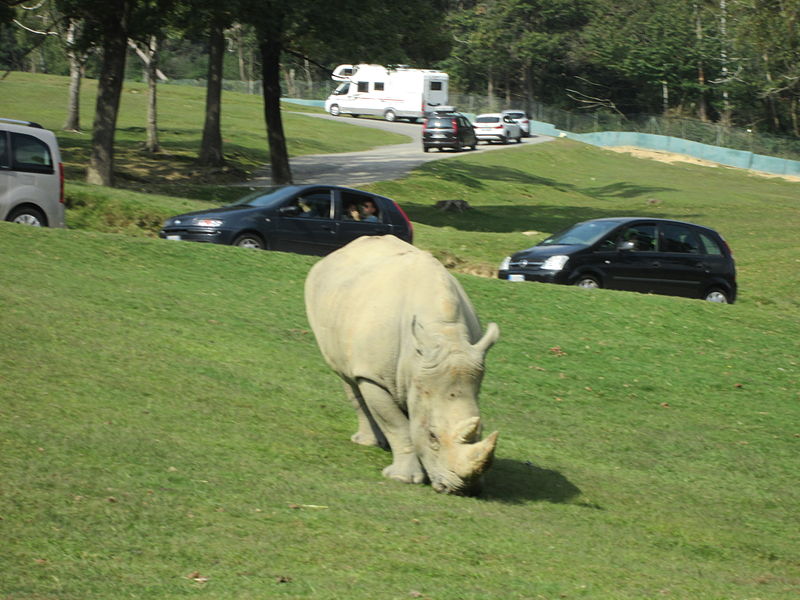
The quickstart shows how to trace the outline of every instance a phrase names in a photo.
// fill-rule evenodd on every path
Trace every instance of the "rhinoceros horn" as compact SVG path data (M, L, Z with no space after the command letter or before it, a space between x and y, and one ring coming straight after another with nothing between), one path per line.
M465 445L461 447L465 452L460 467L456 472L463 478L470 478L480 475L491 466L497 442L498 432L494 432L482 441L474 441L479 437L481 425L479 417L472 417L459 424L457 442Z

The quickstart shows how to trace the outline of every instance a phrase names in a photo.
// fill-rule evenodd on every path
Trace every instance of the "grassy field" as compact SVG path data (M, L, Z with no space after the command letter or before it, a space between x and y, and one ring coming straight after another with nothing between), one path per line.
M733 170L659 164L563 141L432 163L405 180L373 186L399 200L415 222L418 243L461 270L485 270L507 254L577 219L631 213L684 218L717 227L729 240L740 266L741 301L731 307L669 297L508 282L458 273L483 320L500 324L501 340L491 352L481 400L487 428L501 430L497 458L481 498L440 497L428 487L405 486L380 477L390 455L349 442L356 423L338 382L321 361L303 312L302 283L315 258L151 239L163 215L225 197L224 188L189 186L181 197L168 196L179 184L154 181L162 196L69 183L71 230L37 230L0 223L0 552L0 600L44 600L214 598L404 599L637 599L782 600L800 595L800 477L800 316L797 265L798 184L750 176ZM431 207L439 199L466 199L475 209L461 214L440 213ZM302 136L317 136L308 118L296 121ZM192 129L177 116L166 128Z

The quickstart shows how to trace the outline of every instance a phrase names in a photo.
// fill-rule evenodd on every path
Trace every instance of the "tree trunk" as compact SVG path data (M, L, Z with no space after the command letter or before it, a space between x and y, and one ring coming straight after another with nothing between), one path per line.
M158 52L159 42L155 36L151 36L148 45L148 61L146 67L148 90L147 138L146 145L146 150L151 153L156 153L160 151L160 146L158 137L157 116L157 86Z
M280 109L280 66L279 62L281 50L280 42L262 38L259 45L262 59L262 70L264 109L268 140L269 144L272 182L276 184L292 184L292 177Z
M203 166L221 166L225 163L222 145L221 128L221 100L224 50L225 44L223 29L221 23L215 21L212 25L209 37L209 59L207 75L207 83L205 121L198 163Z
M101 71L98 83L96 107L93 127L91 155L87 172L87 183L108 186L113 186L114 140L125 67L127 40L125 18L108 19L106 26L106 35L102 52Z
M706 79L704 61L704 57L701 55L698 60L697 67L697 77L699 92L697 107L698 118L704 122L708 122L708 105L706 95ZM702 47L704 39L702 24L701 12L698 2L693 2L693 9L695 16L695 35L698 47Z
M76 28L75 22L70 22L66 35L66 47L69 60L70 70L70 78L67 117L63 129L70 131L80 131L80 91L83 74L85 55L81 55L74 47Z

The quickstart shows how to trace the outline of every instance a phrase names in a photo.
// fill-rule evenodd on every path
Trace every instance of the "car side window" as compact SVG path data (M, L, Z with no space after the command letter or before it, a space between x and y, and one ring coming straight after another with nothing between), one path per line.
M7 135L5 131L0 131L0 168L8 168L8 148Z
M713 238L704 233L700 233L699 235L703 248L705 254L712 255L721 256L723 255L723 251L718 242Z
M633 251L644 252L653 252L657 250L656 237L656 229L655 225L643 224L638 224L628 228L622 233L622 241L630 241L634 243Z
M661 226L662 240L662 245L661 249L663 252L696 254L700 254L700 246L699 241L694 231L690 228L685 226L674 224L664 224Z
M294 202L300 209L299 217L305 218L324 219L332 219L332 205L330 192L324 191L306 193L298 198Z
M44 173L53 173L53 162L49 147L43 142L35 137L29 135L16 133L11 133L12 165L13 170Z
M378 204L372 196L345 191L341 192L341 216L342 220L373 222L382 222L383 218Z

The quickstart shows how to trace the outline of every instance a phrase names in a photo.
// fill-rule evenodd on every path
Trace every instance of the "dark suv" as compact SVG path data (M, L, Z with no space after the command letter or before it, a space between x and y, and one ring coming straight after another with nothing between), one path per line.
M468 118L462 114L450 109L443 109L427 114L423 124L422 139L423 150L427 153L430 148L439 148L440 152L443 148L451 148L459 152L465 147L470 147L473 151L477 144L477 138L473 127Z
M371 193L339 186L309 184L277 186L255 190L229 206L183 214L167 219L160 233L162 239L205 242L316 255L325 255L359 237L367 235L393 235L409 243L413 242L413 227L403 211L392 199Z
M579 223L505 259L499 267L498 278L514 281L533 281L574 285L586 288L605 288L698 298L721 303L734 303L737 294L736 271L733 256L726 242L716 231L699 225L671 220L627 217L598 219Z

